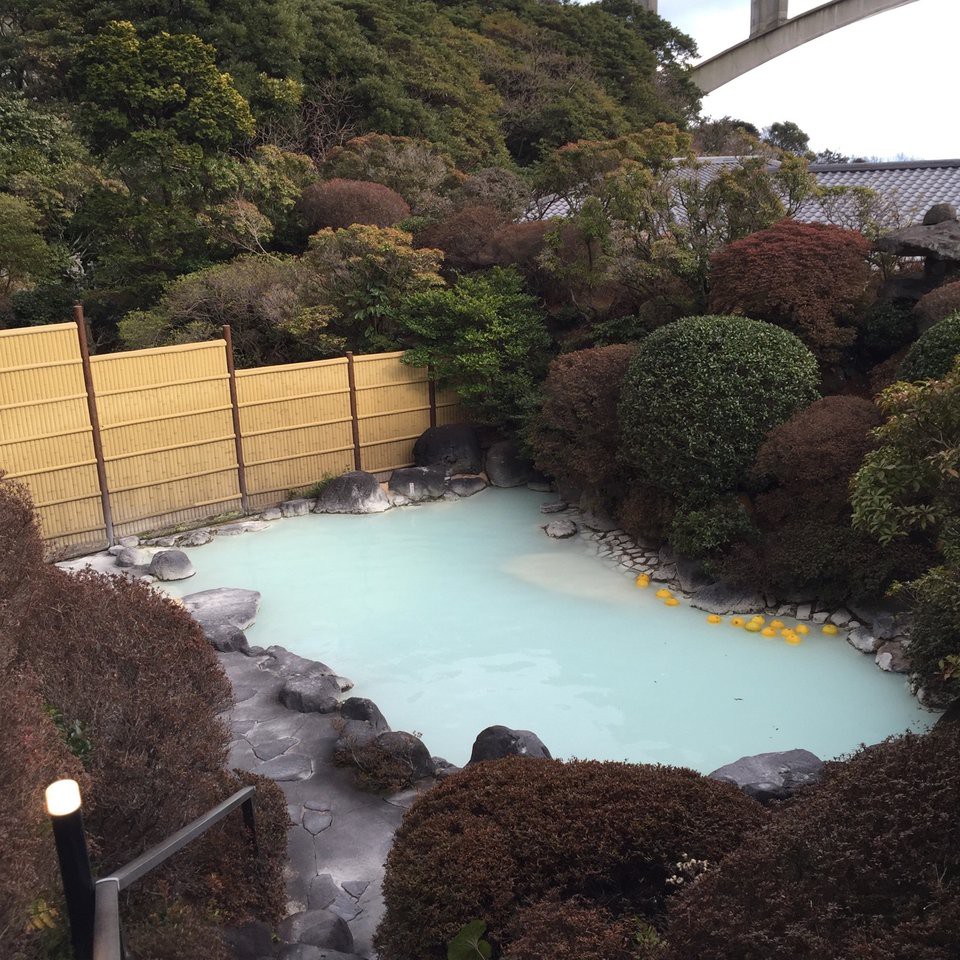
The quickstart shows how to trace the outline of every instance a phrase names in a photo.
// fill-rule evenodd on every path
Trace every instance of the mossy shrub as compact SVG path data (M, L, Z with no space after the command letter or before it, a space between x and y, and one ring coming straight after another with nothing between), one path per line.
M768 431L817 398L818 366L811 352L792 334L771 324L735 316L688 317L660 328L639 344L624 380L619 409L623 454L638 481L681 498L735 489L745 478Z
M444 960L447 944L468 921L485 920L489 942L509 957L513 937L524 940L517 923L522 908L542 900L566 901L577 898L588 907L602 907L613 919L659 916L673 887L668 882L682 854L716 863L767 819L763 808L729 785L712 781L688 769L591 761L560 761L511 758L472 765L419 797L405 817L388 858L384 887L387 911L375 940L382 960ZM529 956L529 943L518 954Z
M899 373L900 379L911 381L942 379L951 371L960 353L960 312L957 312L930 327L916 342L910 349L900 366Z
M863 749L847 762L830 763L824 781L774 818L770 824L670 903L666 939L670 946L663 960L811 960L829 957L833 960L949 960L960 942L960 770L960 725L954 724L922 736L909 735Z

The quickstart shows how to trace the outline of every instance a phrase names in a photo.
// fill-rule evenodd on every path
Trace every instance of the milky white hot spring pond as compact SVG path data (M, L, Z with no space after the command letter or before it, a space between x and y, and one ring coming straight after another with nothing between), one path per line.
M706 772L746 754L803 747L827 759L906 730L926 728L931 718L908 693L903 676L883 673L839 636L823 636L816 625L798 647L728 626L709 626L705 614L686 605L668 608L610 562L597 559L594 547L580 538L557 542L544 536L539 505L553 497L520 490L489 489L467 500L429 503L367 516L312 515L278 521L267 531L221 539L189 551L198 573L189 580L163 586L177 596L221 586L257 589L263 596L258 622L247 632L251 645L279 645L328 665L357 684L351 694L375 700L393 729L420 732L431 753L462 765L479 730L493 723L535 731L555 756L682 764Z

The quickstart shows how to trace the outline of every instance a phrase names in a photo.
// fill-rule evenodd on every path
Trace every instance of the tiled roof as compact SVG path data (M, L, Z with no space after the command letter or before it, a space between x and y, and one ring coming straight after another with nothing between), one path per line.
M960 159L879 163L813 164L809 169L822 187L868 188L878 194L881 217L891 228L920 221L928 209L936 203L948 202L960 207ZM855 219L856 200L851 197L832 201L828 209L821 202L814 200L804 203L795 215L797 219L809 222L841 222ZM701 157L698 168L677 170L677 176L695 177L702 184L712 179L721 171L735 166L742 161L738 156ZM569 215L571 207L567 200L555 197L543 199L528 210L525 219L548 219ZM769 171L777 170L779 162L771 159L766 166Z

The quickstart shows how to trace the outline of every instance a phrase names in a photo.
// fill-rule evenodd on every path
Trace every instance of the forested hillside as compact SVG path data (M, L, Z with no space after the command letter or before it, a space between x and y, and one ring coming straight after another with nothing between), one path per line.
M527 194L524 175L553 149L576 140L607 140L640 131L662 120L685 126L698 110L698 95L683 66L694 49L691 40L630 0L606 0L581 6L540 0L487 0L478 4L417 0L195 0L143 3L130 0L9 0L0 35L0 321L9 325L61 320L74 298L83 297L100 345L116 343L117 322L129 312L154 307L172 279L247 254L303 252L308 232L297 206L305 187L333 177L384 182L409 204L412 230L469 201L514 209ZM350 140L372 133L387 135L368 150L339 151Z

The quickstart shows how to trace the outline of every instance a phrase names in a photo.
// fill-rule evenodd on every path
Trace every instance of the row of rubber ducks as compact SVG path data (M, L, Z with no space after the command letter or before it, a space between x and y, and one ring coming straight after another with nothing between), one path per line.
M802 637L810 633L810 627L802 623L790 628L777 618L768 622L764 616L757 614L749 619L739 616L732 616L729 621L730 625L736 628L741 628L748 632L757 633L769 638L780 636L789 644L796 645L802 643ZM664 587L657 590L655 596L667 606L678 606L680 602L668 588ZM635 582L637 587L643 589L648 588L650 584L650 575L640 573ZM839 627L830 623L824 623L820 630L826 635L836 635ZM709 624L718 625L724 622L724 618L716 614L709 614L706 619Z

